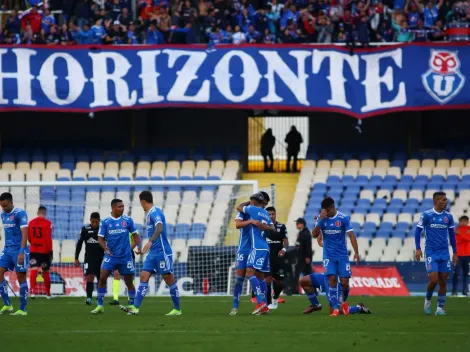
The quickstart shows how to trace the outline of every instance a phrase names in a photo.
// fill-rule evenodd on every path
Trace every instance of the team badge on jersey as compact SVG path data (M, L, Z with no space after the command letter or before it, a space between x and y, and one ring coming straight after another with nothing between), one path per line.
M337 227L341 227L341 220L340 222L339 220L335 222L335 226Z
M127 227L127 222L123 221L122 224L123 227Z
M444 222L447 223L449 222L447 221L449 221L447 217L444 217Z
M14 215L10 216L10 221L14 221L14 216L12 216Z
M460 71L460 61L457 55L457 52L438 50L431 50L431 55L429 63L430 69L422 75L422 83L426 90L435 100L441 104L445 104L456 96L460 92L463 87L465 82L465 78Z

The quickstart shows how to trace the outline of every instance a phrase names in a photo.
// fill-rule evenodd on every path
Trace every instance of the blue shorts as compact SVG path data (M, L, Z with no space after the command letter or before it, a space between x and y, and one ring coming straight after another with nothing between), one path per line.
M447 273L451 272L452 269L450 257L448 249L441 251L425 251L424 256L425 254L425 261L426 269L428 273L434 272Z
M22 266L18 266L18 255L20 254L20 250L10 250L4 249L0 254L0 267L8 269L9 272L14 270L21 273L23 272L27 272L28 265L29 261L29 252L26 251L24 255L24 261Z
M172 273L173 255L155 254L149 253L144 262L142 270L152 273L157 273L161 275L166 274Z
M341 278L351 278L351 268L350 264L349 259L345 258L325 258L323 260L324 272L326 276L335 275L333 276L338 276Z
M240 269L244 270L247 266L248 256L249 258L250 251L238 251L237 254L235 267L237 270Z
M270 255L268 250L259 250L253 249L248 257L248 259L246 265L247 267L256 269L258 271L268 273L270 272L270 264L269 259Z
M134 263L131 255L127 258L116 258L105 256L101 266L101 270L113 271L117 269L120 275L134 275L135 272Z

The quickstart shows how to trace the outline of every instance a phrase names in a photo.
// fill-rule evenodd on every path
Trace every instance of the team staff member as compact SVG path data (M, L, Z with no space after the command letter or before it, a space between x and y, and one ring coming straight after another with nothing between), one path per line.
M454 268L453 283L453 295L457 295L457 288L458 280L460 269L462 270L462 280L463 288L462 292L465 297L468 293L468 288L467 281L469 272L470 256L470 233L469 218L466 216L461 216L459 219L459 227L455 230L457 248L458 262Z
M298 282L300 275L310 275L312 272L312 258L313 254L312 247L312 237L311 233L307 227L305 219L299 217L296 221L296 226L299 231L296 243L297 253L296 276L296 282Z
M270 249L270 267L271 271L266 278L267 288L267 302L269 305L269 309L278 309L278 299L283 289L284 285L283 281L284 279L285 267L283 258L285 255L289 245L286 226L276 221L276 209L273 207L268 207L266 210L274 224L275 228L275 231L268 231L267 235L267 239ZM274 294L271 299L271 287L272 281L274 286Z
M51 265L53 256L52 241L52 222L46 218L47 214L47 210L45 206L40 206L37 213L37 217L29 222L28 231L28 241L30 244L30 282L31 298L34 299L36 294L36 282L38 271L38 267L41 267L46 293L48 299L52 298L51 293L51 282L49 269Z
M88 306L92 304L92 296L94 288L94 280L95 276L99 281L102 260L104 256L104 252L98 241L98 235L100 220L100 213L95 212L90 215L90 224L83 226L76 246L75 257L75 264L77 267L80 263L78 259L84 242L85 242L85 253L84 272L86 279L86 290L87 298L85 302Z

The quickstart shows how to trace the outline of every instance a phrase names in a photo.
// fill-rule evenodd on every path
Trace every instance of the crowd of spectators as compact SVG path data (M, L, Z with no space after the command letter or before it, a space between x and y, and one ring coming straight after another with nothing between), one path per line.
M0 44L34 44L57 45L84 44L112 44L221 43L262 43L266 44L285 43L345 43L352 46L358 44L366 46L373 42L441 41L447 39L446 28L452 26L470 28L470 10L469 1L435 0L202 0L189 0L104 0L64 0L58 5L53 2L24 4L28 9L22 12L16 10L22 3L11 4L11 0L9 6L17 6L3 17L3 30L0 36ZM52 15L50 9L62 10L60 14Z

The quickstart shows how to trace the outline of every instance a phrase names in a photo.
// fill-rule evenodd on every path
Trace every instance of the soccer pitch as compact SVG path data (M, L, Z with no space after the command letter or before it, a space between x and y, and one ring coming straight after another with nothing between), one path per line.
M308 351L338 351L342 350L365 351L468 351L470 347L470 298L448 298L446 305L448 316L425 316L423 312L423 298L410 297L404 298L350 297L350 305L361 301L373 311L372 315L353 315L334 318L327 315L325 296L320 298L325 310L302 316L302 312L308 305L307 297L286 297L287 303L279 305L279 309L263 316L251 316L254 305L250 303L248 297L242 297L238 316L229 316L231 297L182 297L183 316L165 317L172 307L170 297L151 298L147 297L138 316L127 316L116 306L108 306L109 298L105 301L105 315L93 316L89 313L95 306L85 306L83 298L57 298L53 300L38 299L28 301L28 317L0 316L0 338L2 351L18 352L27 351L36 352L154 351ZM18 299L13 299L14 307L18 307ZM433 310L438 298L433 297Z

